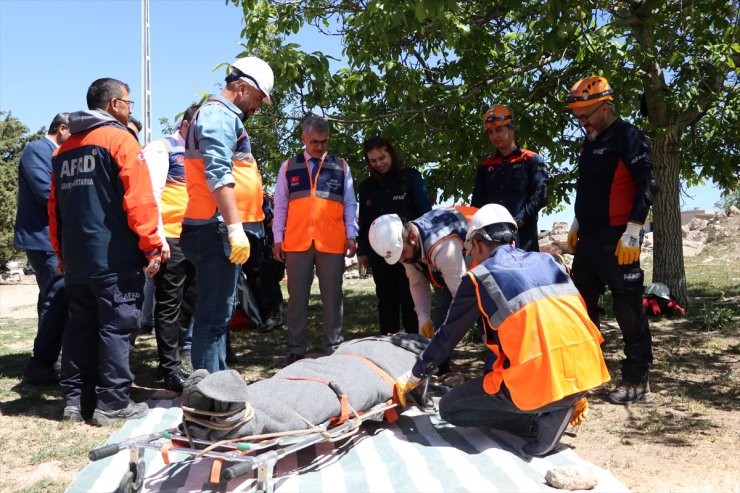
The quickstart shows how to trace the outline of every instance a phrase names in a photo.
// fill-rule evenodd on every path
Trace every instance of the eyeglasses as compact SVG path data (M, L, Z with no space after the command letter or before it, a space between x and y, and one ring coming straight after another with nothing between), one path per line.
M606 103L601 103L603 104L598 105L595 109L586 115L580 114L574 114L573 116L579 121L588 122L591 117Z
M328 142L328 139L323 139L325 140L312 140L309 142L310 146L314 147L319 146L326 146Z
M126 100L118 98L114 98L114 99L125 103L128 104L130 111L133 111L134 103L134 101L132 100Z

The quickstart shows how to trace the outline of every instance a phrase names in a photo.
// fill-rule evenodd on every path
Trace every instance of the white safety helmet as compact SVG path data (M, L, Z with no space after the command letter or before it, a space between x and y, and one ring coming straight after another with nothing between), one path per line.
M504 243L510 243L517 228L517 224L507 209L501 205L497 204L487 204L479 209L472 217L469 223L464 248L469 251L472 249L472 239L476 236L480 236L489 241L498 241ZM500 229L494 226L500 224Z
M401 256L403 248L403 222L397 214L387 214L379 217L372 222L369 229L369 241L371 246L376 253L385 259L387 263L392 265L397 263Z
M265 96L262 101L266 103L271 103L270 94L274 86L274 75L272 70L268 64L263 60L257 57L250 56L238 59L230 66L230 72L226 79L228 82L239 79L249 80L256 85L258 89L262 91Z

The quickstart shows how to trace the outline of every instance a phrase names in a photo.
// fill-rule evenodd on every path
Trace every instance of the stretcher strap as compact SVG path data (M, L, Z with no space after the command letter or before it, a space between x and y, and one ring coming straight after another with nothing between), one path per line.
M396 386L396 382L394 378L375 363L367 358L360 355L349 353L342 353L336 355L351 357L363 362L379 376L388 383L388 384L393 390L393 402L397 402L397 395L395 391ZM396 408L395 407L387 409L384 414L386 419L389 423L394 423L398 418L398 414Z
M348 420L350 415L351 409L348 397L335 382L312 377L283 377L283 379L297 381L310 381L323 384L329 387L335 394L339 400L340 408L340 415L332 418L331 419L330 423L334 426L342 424Z
M169 451L173 444L171 440L167 440L162 444L160 449L164 464L169 466L170 462Z

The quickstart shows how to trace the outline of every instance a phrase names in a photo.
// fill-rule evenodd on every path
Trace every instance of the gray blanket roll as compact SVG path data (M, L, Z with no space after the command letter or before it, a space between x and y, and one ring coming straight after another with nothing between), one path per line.
M248 400L254 410L254 418L231 430L220 430L187 422L191 436L212 441L229 438L303 429L309 428L298 413L314 424L319 425L340 414L340 402L334 391L324 383L307 380L292 380L288 378L312 378L335 383L348 396L350 405L357 411L368 410L392 397L392 386L366 363L347 354L359 355L373 362L394 379L412 368L418 355L424 350L430 340L414 334L399 333L391 336L368 337L344 342L332 355L315 359L300 360L282 369L271 378L248 385L235 370L227 370L211 374L204 370L194 372L186 383L182 398L183 406L215 412L235 412L235 416L225 419L198 415L202 420L239 423L244 417L243 403Z

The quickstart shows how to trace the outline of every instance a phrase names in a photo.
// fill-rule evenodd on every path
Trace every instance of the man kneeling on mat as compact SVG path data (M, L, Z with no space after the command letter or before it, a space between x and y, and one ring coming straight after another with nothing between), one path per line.
M526 252L514 247L516 223L505 207L490 203L477 211L469 223L465 245L477 265L464 276L443 324L437 329L431 342L412 368L397 380L399 397L412 389L441 362L448 358L476 319L482 318L485 329L485 344L498 356L491 371L451 390L440 400L439 409L442 418L455 426L485 426L511 432L528 439L523 448L525 454L537 456L545 455L555 447L573 414L576 404L588 390L610 380L600 348L603 338L588 316L584 302L571 280L566 267L550 254Z

